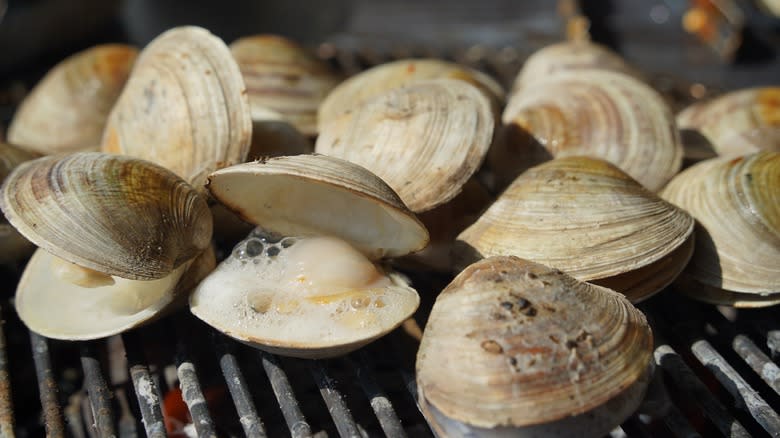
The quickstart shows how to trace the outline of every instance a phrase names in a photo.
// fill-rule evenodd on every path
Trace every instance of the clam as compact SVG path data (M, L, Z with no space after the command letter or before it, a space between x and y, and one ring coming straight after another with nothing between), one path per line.
M693 249L693 219L686 213L646 189L628 175L606 161L585 157L568 157L556 159L530 169L519 176L476 222L459 235L461 265L483 256L513 255L558 268L578 279L609 287L625 294L634 302L647 298L671 283L684 267Z
M111 113L104 133L101 147L104 152L125 154L152 161L169 169L196 187L201 187L207 175L218 168L241 162L246 158L251 138L251 118L245 87L238 67L226 45L221 40L204 29L190 26L175 28L160 35L141 52L126 86Z
M0 264L12 263L26 258L32 253L35 247L31 242L26 239L12 226L3 218L0 218L0 245L2 245L2 251L0 251ZM23 150L5 143L0 143L0 183L2 183L8 175L15 167L24 162L38 157L37 154Z
M521 88L537 81L544 80L558 73L596 69L613 71L629 75L641 80L641 75L620 56L605 46L585 40L572 40L549 45L535 52L525 61L521 70L518 74L513 85L513 93Z
M678 282L680 291L695 298L714 303L733 305L737 307L759 307L780 303L780 204L780 153L761 152L737 158L722 157L704 161L687 169L672 180L661 193L664 198L688 211L697 221L696 246L693 256Z
M37 159L18 166L3 184L0 206L11 224L27 238L41 248L29 262L17 290L16 300L20 317L35 331L48 337L63 339L91 339L110 335L146 321L165 309L182 290L176 286L196 257L210 246L212 219L204 198L185 182L168 170L148 162L129 157L92 153L78 153L60 157L54 156ZM197 263L194 269L203 272Z
M117 44L108 44L96 46L71 56L58 64L41 80L19 106L8 129L8 141L41 154L51 154L84 150L97 150L108 115L123 88L135 60L138 51L134 47Z
M230 44L230 49L239 66L247 88L253 121L264 120L267 108L282 115L284 119L305 135L312 136L317 135L317 110L322 100L342 79L329 65L289 39L274 35L258 35L239 39Z
M603 436L633 413L642 399L653 372L653 337L644 315L619 294L611 290L579 281L557 270L514 257L491 257L471 265L458 275L437 298L425 328L416 363L416 375L420 407L438 436L467 437Z
M614 164L652 191L658 191L678 172L682 164L683 151L672 114L660 95L643 83L627 75L608 71L586 70L573 72L562 72L514 94L503 113L503 121L506 126L503 147L491 153L490 164L501 179L508 183L524 169L552 157L586 155L606 160Z
M763 150L780 152L780 87L758 87L730 92L711 100L694 104L678 114L677 123L680 129L698 132L706 138L716 153L722 156L739 156Z
M247 220L259 226L197 288L190 299L191 311L198 317L219 330L245 343L274 353L305 358L329 357L347 353L392 330L415 311L419 302L419 296L400 275L387 271L375 262L384 257L400 256L424 247L428 239L428 232L406 208L395 193L377 177L361 167L342 160L320 155L300 155L238 165L218 171L210 176L208 188L214 197Z
M321 131L330 120L372 98L395 88L411 84L421 80L441 78L459 79L475 86L485 93L497 107L501 107L504 99L504 90L495 80L486 74L468 67L437 59L403 59L377 66L360 73L346 80L333 89L322 103L318 111L318 125Z
M396 88L369 100L323 125L315 147L316 152L344 159L365 167L381 178L396 191L404 203L414 212L423 212L445 203L454 198L481 164L492 142L495 121L489 100L475 87L463 81L451 79L436 79L416 82L403 87Z

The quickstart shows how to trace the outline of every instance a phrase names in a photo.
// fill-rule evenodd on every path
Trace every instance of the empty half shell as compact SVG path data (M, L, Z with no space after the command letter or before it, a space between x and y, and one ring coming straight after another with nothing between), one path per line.
M36 86L21 104L15 114L8 131L8 141L42 154L51 154L84 150L98 150L108 115L120 94L131 70L138 51L130 46L114 44L96 46L71 56L54 67Z
M360 73L346 80L333 89L320 106L318 113L318 123L321 130L332 119L374 97L395 88L411 84L417 81L430 79L443 78L458 79L472 84L485 93L497 107L502 106L504 99L504 90L496 81L486 74L468 67L437 59L404 59L380 65Z
M160 279L199 254L209 245L212 231L212 218L204 198L189 185L171 172L155 164L129 157L91 152L41 158L21 164L5 180L0 198L0 206L9 222L29 240L54 255L70 262L102 273L130 279L143 280Z
M495 122L490 102L479 90L466 82L450 79L436 79L418 82L388 91L338 116L323 126L315 147L316 152L344 159L369 169L396 191L406 205L414 212L423 212L445 203L455 197L481 164L492 142Z
M417 294L402 277L386 271L374 263L378 258L403 255L424 247L428 239L427 231L385 183L365 169L345 161L321 155L300 155L238 165L215 172L209 179L209 190L216 199L248 221L259 225L207 279L203 281L190 298L191 311L213 327L243 342L275 353L306 358L329 357L347 353L392 330L415 311L419 303Z
M780 302L780 213L780 153L763 152L736 158L722 157L701 162L678 175L661 193L664 198L688 211L697 221L695 252L681 279L694 281L705 287L685 283L679 290L696 298L720 304L731 304L741 307L758 307Z
M284 119L305 135L312 136L317 135L317 110L321 102L330 91L343 79L334 72L328 64L314 56L302 47L284 37L273 35L258 35L239 39L230 45L230 49L241 70L247 89L253 120L264 120L265 109L269 109L282 115Z
M661 96L650 87L630 76L608 71L587 70L561 73L513 95L503 114L503 121L506 126L504 147L492 154L490 164L503 180L510 181L524 169L538 163L538 157L558 157L585 155L606 160L614 164L652 191L658 191L678 172L682 165L683 151L672 114Z
M251 138L251 117L246 92L240 71L229 50L222 40L203 29L195 27L180 27L165 32L150 43L141 53L126 86L111 113L102 140L102 151L129 155L155 162L169 169L196 187L201 187L208 174L219 168L244 161L247 154Z
M622 292L635 302L645 298L671 283L684 267L693 249L692 233L694 222L690 215L649 191L616 167L604 161L586 157L570 157L556 159L530 169L517 178L474 224L457 237L463 244L459 251L464 261L469 262L475 258L502 255L513 255L558 268L580 280L594 282Z
M757 152L762 150L780 152L780 87L760 87L731 92L711 100L695 104L682 111L677 117L677 123L680 129L697 131L705 137L718 155L725 156L738 156Z
M603 436L633 413L642 399L652 374L652 334L644 315L619 294L605 288L581 282L557 270L514 257L491 257L471 265L458 275L437 298L427 323L417 357L416 374L420 407L439 436L474 437Z

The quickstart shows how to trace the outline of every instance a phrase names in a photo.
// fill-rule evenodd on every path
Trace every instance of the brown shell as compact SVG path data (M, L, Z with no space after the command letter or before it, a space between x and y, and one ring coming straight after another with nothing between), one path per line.
M226 45L221 40L204 29L190 26L172 29L160 35L142 51L125 88L110 115L102 141L103 152L126 154L151 161L169 169L196 187L200 187L208 174L219 168L241 162L246 158L251 139L251 117L245 88L239 69Z
M514 95L504 110L503 121L506 126L505 150L497 150L490 159L490 163L503 178L510 180L524 169L539 163L528 161L536 156L559 157L585 155L606 160L614 164L652 191L658 191L678 172L682 165L683 151L672 114L661 96L647 85L629 76L609 71L588 70L584 71L560 73Z
M503 432L510 436L547 436L557 431L557 436L597 436L605 434L625 420L637 407L648 384L652 358L653 338L645 317L621 295L605 288L581 282L559 271L515 257L492 257L473 264L460 273L437 298L427 323L417 357L416 368L420 405L430 421L436 411L435 428L448 431L444 436L473 436L463 432L450 435L444 418L465 425L470 430Z
M455 197L481 164L492 142L495 122L490 102L478 89L462 81L450 79L435 79L416 82L410 85L393 89L339 116L323 126L315 147L316 152L344 159L369 169L393 188L412 211L419 213L443 204Z
M769 304L776 302L780 296L780 209L780 153L762 152L736 158L721 157L702 162L686 170L672 180L662 193L664 198L686 210L697 220L696 249L685 273L694 280L714 288L725 290L724 297L719 299L712 293L707 294L714 297L708 300L728 304L738 301L753 301L752 307L765 300ZM697 288L685 288L695 296Z
M459 235L458 239L464 244L461 251L466 262L481 256L514 255L558 268L583 281L612 282L611 285L624 285L619 290L634 300L643 299L667 286L680 272L690 256L690 242L694 221L689 215L649 191L616 167L604 161L586 157L569 157L556 159L530 169L517 178L474 224ZM632 281L620 275L640 275ZM668 264L668 257L676 259Z
M128 157L94 153L76 153L66 156L43 157L20 165L6 178L0 198L0 207L10 223L26 237L45 250L72 263L108 274L135 280L151 280L166 276L175 268L196 256L209 245L212 229L211 215L204 199L189 185L168 170L148 162Z
M0 263L10 263L27 258L35 250L35 245L25 238L3 218L0 221ZM20 164L24 162L38 157L38 154L26 151L5 143L0 143L0 183L2 183L12 170Z
M269 109L282 115L284 119L305 135L312 136L317 135L317 110L322 100L342 79L329 65L289 39L275 35L258 35L242 38L233 42L229 47L240 69L247 88L253 121L264 120L265 109Z
M83 150L97 150L109 114L123 88L139 51L134 47L117 44L108 44L93 47L71 56L60 63L47 73L20 105L8 129L8 141L42 154L50 154Z

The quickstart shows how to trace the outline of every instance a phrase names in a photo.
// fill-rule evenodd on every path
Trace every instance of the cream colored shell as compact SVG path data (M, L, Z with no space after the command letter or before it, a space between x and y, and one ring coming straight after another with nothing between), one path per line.
M416 363L416 376L421 409L439 436L463 437L468 436L601 436L620 424L635 411L643 396L651 375L653 337L644 315L619 294L611 290L579 281L559 271L515 257L491 257L469 266L452 281L437 298L425 328Z
M504 90L495 80L486 74L468 67L437 59L403 59L377 66L362 72L346 80L333 89L320 106L318 113L318 123L320 130L334 118L376 96L398 87L408 85L417 81L430 79L443 78L457 79L465 81L475 86L485 93L497 107L503 106Z
M686 210L697 219L696 248L693 257L685 272L689 279L710 287L699 296L700 287L693 286L680 288L683 292L706 301L752 307L777 303L780 299L780 205L780 153L762 152L736 158L721 157L702 162L686 170L672 180L662 193L664 198Z
M130 279L149 280L162 278L203 251L209 244L212 231L211 215L204 199L189 185L169 171L151 163L129 157L86 152L62 156L43 157L20 165L6 178L0 198L0 206L8 221L27 238L45 250L72 263L104 273Z
M251 138L251 118L245 87L238 67L226 45L221 40L204 29L193 27L179 27L168 31L155 38L141 53L125 88L110 115L102 141L102 151L124 154L148 160L166 167L199 189L208 174L219 168L244 161L247 154Z
M289 39L275 35L257 35L236 40L230 45L230 49L239 66L247 88L253 121L265 120L266 108L282 115L284 119L305 135L312 136L317 135L317 110L322 100L342 79L329 65Z
M500 177L509 181L524 169L539 163L528 159L585 155L606 160L614 164L652 191L658 191L678 172L682 165L683 151L673 116L661 96L647 85L629 76L609 71L587 70L557 74L513 95L503 113L503 122L507 127L504 148L493 153L490 162Z
M693 219L682 210L661 199L614 166L604 161L586 157L569 157L556 159L528 170L516 179L476 222L459 235L461 257L467 262L479 257L513 255L558 268L580 280L610 284L636 302L664 288L678 275L690 257L692 246Z
M8 141L42 154L49 154L98 149L108 115L121 92L137 56L137 48L118 44L108 44L93 47L71 56L51 69L19 106L8 129Z
M316 152L344 159L360 165L372 171L396 191L405 204L414 212L423 212L445 203L454 198L481 164L492 141L495 122L490 102L479 90L466 82L452 79L436 79L417 82L388 91L334 118L323 126L315 147Z

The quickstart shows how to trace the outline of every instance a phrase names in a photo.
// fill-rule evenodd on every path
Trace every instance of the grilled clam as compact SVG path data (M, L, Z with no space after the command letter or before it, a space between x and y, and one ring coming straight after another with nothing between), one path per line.
M83 150L98 150L101 137L109 113L123 88L137 55L137 49L125 45L109 44L94 47L71 56L54 67L36 86L21 104L15 114L8 131L8 141L41 154L50 154Z
M253 121L265 120L266 109L269 109L278 113L304 135L313 136L317 134L317 109L326 95L341 81L341 77L334 72L327 63L315 57L303 48L290 40L277 35L258 35L239 39L230 44L230 49L238 64L246 84Z
M481 164L492 141L495 122L489 100L476 88L465 82L452 79L437 79L418 82L391 90L333 119L323 126L315 147L316 152L344 159L360 165L372 171L396 191L404 203L414 212L423 212L445 203L454 198Z
M18 313L31 329L46 336L61 339L90 339L114 334L152 318L174 301L178 293L177 284L194 259L210 245L212 220L206 202L193 188L169 171L151 163L132 158L95 153L79 153L61 157L45 157L22 164L7 178L3 186L0 206L11 224L27 238L41 248L27 265L16 295Z
M696 247L692 258L679 280L679 290L695 298L714 303L733 305L737 307L759 307L780 303L780 209L780 153L762 152L736 158L722 157L698 163L675 177L661 193L664 198L686 210L697 220Z
M322 103L318 111L318 123L320 132L332 119L372 98L395 88L408 85L421 80L444 78L456 79L465 81L475 86L485 93L497 107L502 105L504 98L504 90L496 81L486 74L468 67L436 59L404 59L380 65L360 73L339 84L326 98Z
M634 302L644 299L668 285L681 271L690 257L693 249L693 219L683 211L658 197L616 167L604 161L586 157L570 157L556 159L530 169L518 177L475 223L459 235L461 263L472 261L476 258L503 255L513 255L558 268L578 279L609 287L625 294Z
M417 357L416 372L420 408L439 436L472 437L603 436L633 413L641 401L652 375L652 334L644 315L619 294L605 288L581 282L559 271L514 257L491 257L471 265L458 275L437 298L427 323Z
M780 152L780 87L757 87L728 93L711 100L694 104L678 114L677 123L680 130L691 130L701 133L708 141L717 154L723 156L739 156L763 150Z
M0 264L10 263L24 259L30 255L33 251L35 246L25 238L12 226L3 218L0 218L0 245L2 245L2 251L0 251ZM5 143L0 143L0 183L2 183L11 171L20 164L26 161L36 158L38 155L15 147Z
M660 95L643 83L629 76L609 71L586 70L574 72L561 72L513 95L503 113L503 119L506 129L503 147L491 152L490 164L500 179L509 182L523 170L551 157L586 155L606 160L614 164L652 191L658 191L678 172L682 165L683 151L672 114Z
M420 300L417 294L400 275L386 272L374 262L384 257L399 256L423 248L428 240L427 231L406 208L395 193L377 177L359 166L337 159L319 155L300 155L238 165L215 172L209 179L209 190L214 197L247 220L260 226L235 248L232 255L201 283L190 298L191 312L219 330L247 344L276 353L305 358L328 357L347 353L392 330L415 311Z
M221 40L204 29L193 27L180 27L165 32L154 40L141 52L126 86L111 113L104 133L101 147L104 152L125 154L152 161L169 169L196 187L201 187L207 175L218 168L243 161L247 154L251 138L251 115L241 74L227 47Z

